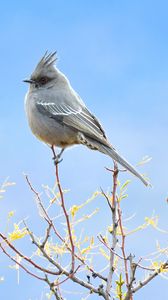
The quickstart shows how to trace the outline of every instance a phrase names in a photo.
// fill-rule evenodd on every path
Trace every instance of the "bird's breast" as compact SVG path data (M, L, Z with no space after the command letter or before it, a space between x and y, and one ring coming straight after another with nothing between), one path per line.
M25 108L29 125L33 133L37 138L50 145L54 145L63 148L73 145L78 143L77 136L77 132L66 126L54 119L50 117L46 114L39 111L35 103L39 100L38 99L35 95L31 96L28 93L25 98Z

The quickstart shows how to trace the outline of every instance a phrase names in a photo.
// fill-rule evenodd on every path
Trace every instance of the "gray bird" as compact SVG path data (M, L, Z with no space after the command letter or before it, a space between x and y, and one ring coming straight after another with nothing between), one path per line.
M25 107L30 128L36 137L52 147L56 146L61 148L61 154L66 147L77 144L82 144L93 150L97 150L111 157L113 160L117 162L136 176L147 186L148 182L144 179L142 175L122 157L118 153L112 145L108 141L104 131L98 120L88 109L78 94L74 91L65 75L54 66L56 59L56 52L48 54L46 53L39 62L29 80L23 80L31 85L30 86L25 98Z

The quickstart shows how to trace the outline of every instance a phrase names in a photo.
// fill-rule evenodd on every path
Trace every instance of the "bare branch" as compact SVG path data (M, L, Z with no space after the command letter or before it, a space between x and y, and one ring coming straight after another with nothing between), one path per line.
M132 293L134 293L141 289L143 287L147 284L158 275L162 272L163 272L163 270L168 268L168 261L166 261L166 262L162 264L160 268L151 274L143 281L139 282L139 283L136 287L132 289Z
M1 243L0 246L0 247L6 256L8 257L20 267L27 273L32 276L36 278L37 279L44 281L45 281L45 278L39 276L35 274L30 271L18 261L14 258L6 251L2 245Z
M133 294L149 283L154 278L166 269L168 269L168 260L157 268L159 269L143 266L140 263L142 259L135 263L132 255L127 256L125 247L126 237L125 231L123 226L122 213L120 202L116 194L117 186L117 181L119 170L117 165L114 161L114 168L113 170L105 168L113 174L112 198L101 189L102 194L106 200L111 213L112 228L110 241L107 241L101 234L97 237L109 253L109 268L106 267L102 269L101 273L107 270L107 278L94 270L94 267L89 266L88 261L91 266L92 262L89 256L85 256L84 252L80 251L80 238L79 241L79 246L76 246L78 242L78 240L73 239L73 222L71 223L70 214L66 207L63 190L61 185L59 176L58 159L61 156L55 154L54 147L52 147L55 160L55 174L59 197L59 205L61 205L65 221L66 231L65 235L57 230L56 221L49 216L48 209L45 208L43 204L39 193L34 188L27 175L25 176L29 187L35 196L38 209L40 214L47 223L46 231L44 236L42 242L32 233L23 220L23 222L32 242L41 253L40 257L48 264L48 268L44 268L33 260L19 251L13 244L4 234L0 233L0 237L2 240L0 244L0 248L4 253L8 257L23 270L37 279L47 283L52 293L56 300L63 300L60 290L61 285L69 280L83 287L88 290L90 294L94 293L102 297L106 300L114 300L112 293L113 282L118 274L114 274L117 260L114 258L119 257L119 262L117 271L119 272L120 264L123 269L120 275L120 280L116 281L117 298L125 300L133 300ZM70 258L70 270L61 263L59 259L60 255L57 256L48 252L47 248L51 232L54 234L54 239L59 240L59 242ZM135 277L137 268L150 271L150 273L146 279L135 285ZM117 237L118 233L116 229L120 229L121 234L120 238L121 242L121 249L118 255L116 248L118 241ZM93 285L92 283L91 276L94 278L98 278L104 281L104 283ZM87 274L85 281L79 278L80 271L84 271L86 268L86 276ZM124 283L127 290L123 297L123 290ZM90 254L98 254L94 250L93 253L87 252ZM125 275L125 282L123 279L123 272ZM91 273L87 275L88 269ZM87 250L92 247L88 246ZM95 245L95 249L99 246ZM44 276L44 277L37 275L39 274ZM79 252L77 252L78 247L79 247ZM18 261L16 257L20 258Z
M103 195L107 201L108 205L110 209L111 211L112 209L112 208L109 197L107 196L101 187L100 188Z
M71 267L71 273L73 274L75 266L75 255L74 257L75 248L74 246L72 234L70 222L68 213L67 212L65 205L64 197L60 181L59 176L59 172L58 163L55 164L56 178L58 187L61 199L61 204L64 214L66 220L67 226L69 237L70 242L71 246L71 256L72 260ZM55 160L57 158L56 155L54 148L55 147L51 147Z
M106 299L106 295L103 289L100 290L100 288L96 288L84 281L75 276L74 276L76 271L77 273L78 268L75 270L73 274L71 273L73 272L69 272L62 267L59 263L54 260L49 256L41 245L36 241L32 232L31 233L28 227L27 229L29 233L33 243L39 248L45 258L60 271L61 274L67 276L67 279L71 279L73 282L77 283L82 286L90 290L90 291L100 295Z
M112 245L111 249L114 250L115 250L117 242L117 229L118 223L117 225L116 208L116 195L117 183L118 171L118 167L116 162L114 162L113 179L113 184L112 201L111 205L112 219L112 225L113 229L112 236ZM106 299L108 300L110 295L110 292L112 284L112 278L114 271L114 259L115 255L114 252L110 251L110 257L109 268L109 272L107 280L106 291Z
M55 226L42 203L39 193L36 191L29 179L28 176L26 176L26 180L31 190L35 195L38 199L39 204L44 213L47 217L46 220L49 225L48 229L49 229L51 224L53 230L55 234L65 245L68 251L69 250L71 253L71 249L65 240L58 231ZM99 277L101 279L105 281L107 281L107 278L102 275L94 270L87 264L86 263L83 258L78 255L75 252L74 254L75 258L76 258L87 267L88 270L94 275L92 275L95 279L95 277ZM46 237L47 239L47 236Z
M9 247L17 254L22 258L32 265L36 268L45 273L47 273L53 275L58 275L61 273L59 272L55 272L44 268L40 266L33 261L32 260L32 259L24 255L10 243L8 239L1 233L0 232L0 236Z
M125 258L120 255L115 251L109 247L109 246L106 242L102 235L100 234L101 235L97 237L99 240L108 250L121 259L124 260Z
M52 223L49 223L48 228L46 230L46 235L44 240L42 244L41 243L41 247L43 247L44 248L49 238L51 227L52 229Z
M50 286L49 287L56 299L57 300L63 300L63 298L59 296L58 291L57 293L57 288L54 288L53 282L50 282L50 281L47 275L46 275L45 279L46 283Z
M25 175L26 180L31 190L35 195L37 199L40 212L41 212L41 216L49 223L50 223L50 219L48 215L46 210L45 209L43 205L39 194L33 187L28 177L28 175Z
M120 201L117 201L117 206L118 206L117 208L119 220L118 218L119 227L121 232L122 243L121 246L122 254L124 258L124 262L125 274L126 284L128 287L129 283L128 266L127 264L128 260L126 259L125 246L125 237L126 237L123 229L122 220L122 214L120 205ZM129 299L131 300L131 298Z
M127 286L127 292L125 297L124 300L128 300L133 299L132 296L132 292L133 284L135 280L135 273L138 265L137 264L133 262L133 258L131 254L130 254L129 258L130 264L130 277L129 284Z

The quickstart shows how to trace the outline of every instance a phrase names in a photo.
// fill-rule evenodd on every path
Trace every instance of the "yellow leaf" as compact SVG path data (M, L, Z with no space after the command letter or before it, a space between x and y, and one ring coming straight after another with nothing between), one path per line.
M126 182L121 186L120 190L122 191L127 188L128 184L132 181L130 180L126 180Z
M15 241L15 240L23 238L24 236L28 234L27 229L25 228L19 229L19 226L16 224L14 224L14 231L11 233L9 233L9 238L11 241Z
M158 223L158 216L154 216L156 217L150 217L152 218L146 217L145 216L145 220L147 224L147 225L151 225L152 226L155 228L157 227Z
M93 245L94 245L94 237L91 237L90 244Z
M14 211L10 211L8 214L9 219L11 217L13 217L14 213Z
M108 254L104 251L104 249L100 247L99 249L102 255L108 260L110 259L109 256L110 255L106 255Z
M85 254L86 252L90 251L91 248L90 245L88 247L84 248L81 250L81 254Z
M78 211L80 207L76 205L73 205L70 210L72 217L74 217L77 212Z
M108 232L111 233L113 232L113 226L111 225L109 226L108 227Z

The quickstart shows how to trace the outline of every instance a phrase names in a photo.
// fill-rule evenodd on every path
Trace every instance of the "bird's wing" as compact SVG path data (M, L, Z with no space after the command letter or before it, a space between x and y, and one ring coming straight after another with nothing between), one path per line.
M58 103L58 104L54 102L41 101L39 100L36 104L39 111L43 113L48 115L48 117L52 118L61 123L79 131L97 140L104 142L106 141L106 136L104 131L102 127L96 117L90 113L88 109L85 106L81 105L75 105L75 108L73 105L65 103Z

